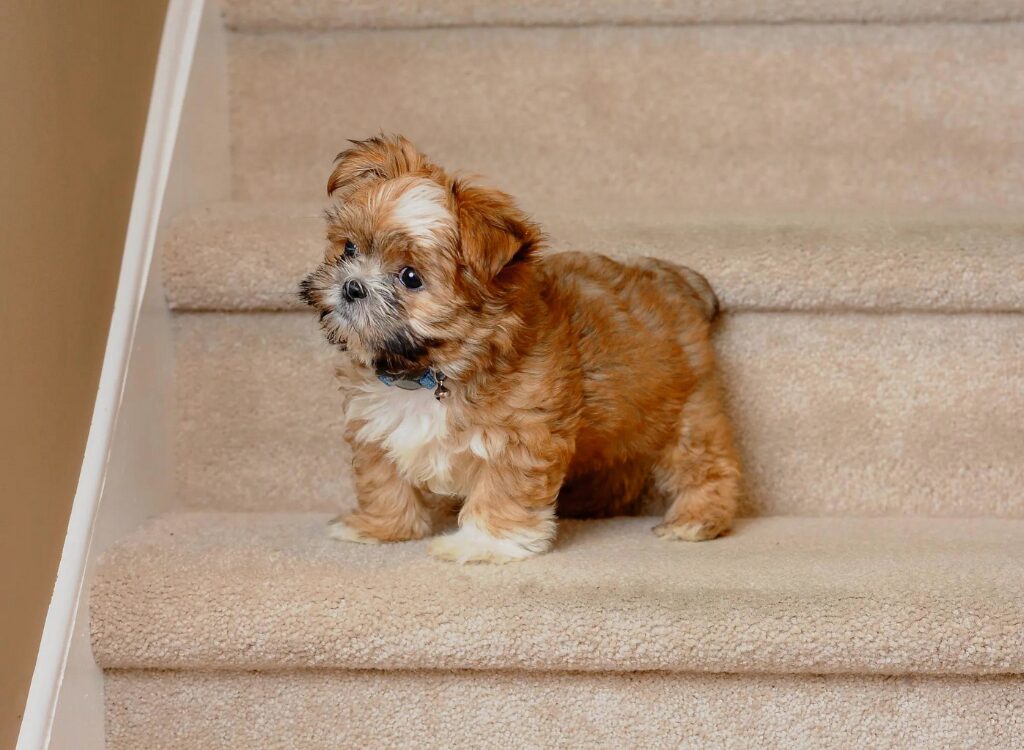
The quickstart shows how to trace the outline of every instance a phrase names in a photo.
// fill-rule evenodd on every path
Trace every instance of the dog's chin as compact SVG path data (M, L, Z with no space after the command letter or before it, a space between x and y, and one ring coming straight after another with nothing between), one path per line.
M389 338L374 350L373 365L378 372L399 373L421 371L430 366L430 351L425 344L406 332L402 331Z
M356 344L349 349L355 351L365 363L379 373L404 373L421 372L432 365L430 343L411 333L408 329L400 327L382 336L378 333L371 337L356 329L351 330L351 343Z
M373 355L372 364L375 370L379 373L410 373L419 372L429 367L429 363L417 360L413 360L390 351L378 351Z

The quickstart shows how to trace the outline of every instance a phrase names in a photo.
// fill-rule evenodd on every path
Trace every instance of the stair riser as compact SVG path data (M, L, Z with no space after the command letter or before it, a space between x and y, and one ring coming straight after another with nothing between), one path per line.
M109 750L284 748L413 747L417 748L558 747L744 748L757 747L819 748L904 747L1016 747L1024 740L1024 680L1017 678L921 678L627 674L620 675L321 671L317 672L153 672L115 671L106 673L105 698Z
M325 34L234 35L231 44L231 115L234 146L234 183L236 196L304 199L321 195L333 157L349 139L383 130L404 132L443 165L482 173L536 210L553 204L602 210L611 206L640 211L654 207L696 210L899 208L941 205L1000 208L1024 206L1024 106L1022 25L619 27L336 32Z
M1024 439L1024 316L1012 314L945 315L908 313L900 315L772 313L726 315L717 336L721 366L730 394L749 485L746 512L777 514L987 515L1024 518ZM342 421L329 350L320 338L313 316L302 314L205 314L177 315L178 471L181 500L190 507L224 510L340 510L352 504L349 455L342 439Z

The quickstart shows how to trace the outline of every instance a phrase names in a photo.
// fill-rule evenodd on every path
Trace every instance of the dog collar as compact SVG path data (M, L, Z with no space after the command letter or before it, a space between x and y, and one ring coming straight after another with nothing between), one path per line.
M440 402L448 395L449 391L443 384L447 377L439 370L433 370L428 368L418 377L410 373L400 373L396 374L383 372L377 372L378 379L387 386L395 386L405 390L434 389L434 395Z

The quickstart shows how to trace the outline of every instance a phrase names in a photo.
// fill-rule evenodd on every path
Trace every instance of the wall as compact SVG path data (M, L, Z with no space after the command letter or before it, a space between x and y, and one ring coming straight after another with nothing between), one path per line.
M112 307L166 0L8 0L0 4L0 418L0 685L0 748L12 745L17 732L84 449Z

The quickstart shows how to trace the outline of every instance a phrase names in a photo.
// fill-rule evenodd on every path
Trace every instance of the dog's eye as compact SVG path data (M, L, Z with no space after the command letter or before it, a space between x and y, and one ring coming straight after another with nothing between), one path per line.
M413 289L417 289L421 287L423 282L414 269L410 267L403 267L399 273L399 280L405 288Z
M346 240L344 247L344 255L349 258L354 257L357 253L357 249L354 243L350 240Z

